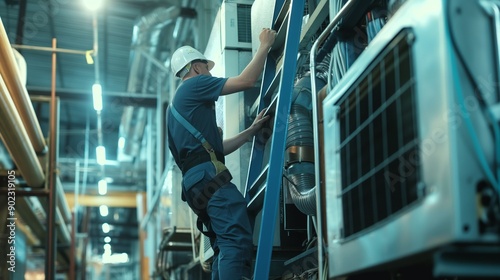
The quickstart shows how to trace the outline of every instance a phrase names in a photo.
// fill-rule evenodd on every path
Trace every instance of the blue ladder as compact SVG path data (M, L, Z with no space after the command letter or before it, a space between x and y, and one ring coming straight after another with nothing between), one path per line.
M283 49L282 63L280 68L276 70L276 61L273 55L273 51L267 56L263 77L260 96L259 111L267 107L267 114L274 116L273 132L270 139L271 144L269 164L262 168L266 142L261 136L254 137L245 192L248 198L248 210L256 212L262 208L262 215L254 274L254 279L259 280L268 279L272 254L275 223L277 216L282 179L288 122L291 105L291 100L296 72L298 54L304 8L304 0L293 0L289 2L281 0L276 0L273 20L274 26L279 25L278 21L283 21L277 33L277 37L273 49ZM277 94L273 93L277 90Z

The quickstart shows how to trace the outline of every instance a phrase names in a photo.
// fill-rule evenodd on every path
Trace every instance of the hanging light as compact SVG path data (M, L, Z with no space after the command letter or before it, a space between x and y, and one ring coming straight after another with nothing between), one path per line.
M107 192L107 181L104 179L103 179L98 182L98 191L100 195L105 195Z
M99 209L101 216L105 217L108 216L109 212L108 207L105 205L101 205L99 208Z
M108 233L110 230L110 225L107 223L103 223L102 226L102 230L104 233Z
M92 87L93 101L93 105L95 110L99 112L103 109L102 96L102 88L100 84L99 83L95 83Z
M103 4L104 1L102 0L82 0L83 4L87 9L91 11L95 11L99 9Z
M98 164L103 165L105 164L106 160L106 151L104 146L97 146L96 149L96 159Z

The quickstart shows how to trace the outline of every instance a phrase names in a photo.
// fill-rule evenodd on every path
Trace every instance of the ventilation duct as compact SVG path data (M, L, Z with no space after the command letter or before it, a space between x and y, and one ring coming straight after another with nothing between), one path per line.
M150 13L141 17L134 27L132 42L131 65L131 70L127 90L128 92L146 94L150 76L149 71L151 67L150 63L144 59L142 52L154 55L158 44L160 30L167 25L172 23L180 14L180 7L176 5L168 8L164 7L157 8ZM139 130L145 126L145 117L144 108L140 108L136 110L132 106L128 106L124 110L120 127L120 135L125 138L125 144L123 151L125 154L134 156L139 149L143 131Z
M287 182L291 197L293 202L300 211L307 215L316 215L316 192L315 179L314 154L314 140L313 135L312 112L311 79L309 74L307 74L298 80L294 88L292 99L292 104L288 122L289 122L289 128L286 143L286 170ZM321 89L327 83L316 76L316 82L317 88Z
M134 33L132 47L131 71L128 86L128 92L145 94L149 93L153 94L157 93L158 85L162 83L160 75L154 75L154 66L150 59L157 59L158 55L158 48L162 37L172 33L173 42L183 42L189 33L187 26L189 22L188 18L193 18L196 14L194 8L196 1L190 0L182 2L182 7L179 3L168 8L162 7L156 9L152 12L140 18L134 29ZM146 108L141 108L135 109L131 106L125 108L120 127L120 135L125 138L123 153L137 159L140 153L144 130L146 123Z

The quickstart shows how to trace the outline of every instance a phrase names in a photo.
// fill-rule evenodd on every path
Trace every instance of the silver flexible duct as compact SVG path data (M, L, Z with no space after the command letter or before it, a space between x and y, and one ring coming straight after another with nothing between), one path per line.
M293 202L300 211L307 215L316 215L316 192L315 179L314 154L314 140L313 135L312 110L311 80L309 75L306 75L298 80L294 88L292 100L292 105L289 117L289 128L286 143L287 150L285 172L288 187ZM326 84L324 79L318 78L319 74L316 78L316 83L321 88Z
M158 44L158 30L169 24L173 23L178 19L181 9L177 4L168 8L162 7L157 8L150 13L141 17L134 27L134 32L132 42L132 51L131 70L128 84L127 91L133 93L145 93L149 80L149 75L146 74L147 63L141 52L153 54L153 56ZM143 107L135 111L133 106L127 106L124 110L120 127L120 135L126 138L124 150L124 154L139 156L137 155L142 137L142 132L138 135L135 133L144 125L146 121ZM135 128L133 127L132 122L135 114Z

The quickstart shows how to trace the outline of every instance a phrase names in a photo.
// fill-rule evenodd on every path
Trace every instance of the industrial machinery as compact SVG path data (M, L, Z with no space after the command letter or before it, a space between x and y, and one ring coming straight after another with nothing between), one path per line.
M498 57L496 3L489 1L407 1L396 12L331 91L323 104L325 137L331 141L325 147L326 196L330 198L326 203L329 276L347 275L373 268L380 270L419 265L432 267L433 277L498 277L500 272L497 260L499 255L498 168L498 119L492 112L499 100L498 89L492 83L498 80L499 65L493 57ZM478 44L486 47L480 52L477 48ZM485 30L478 35L477 30Z

